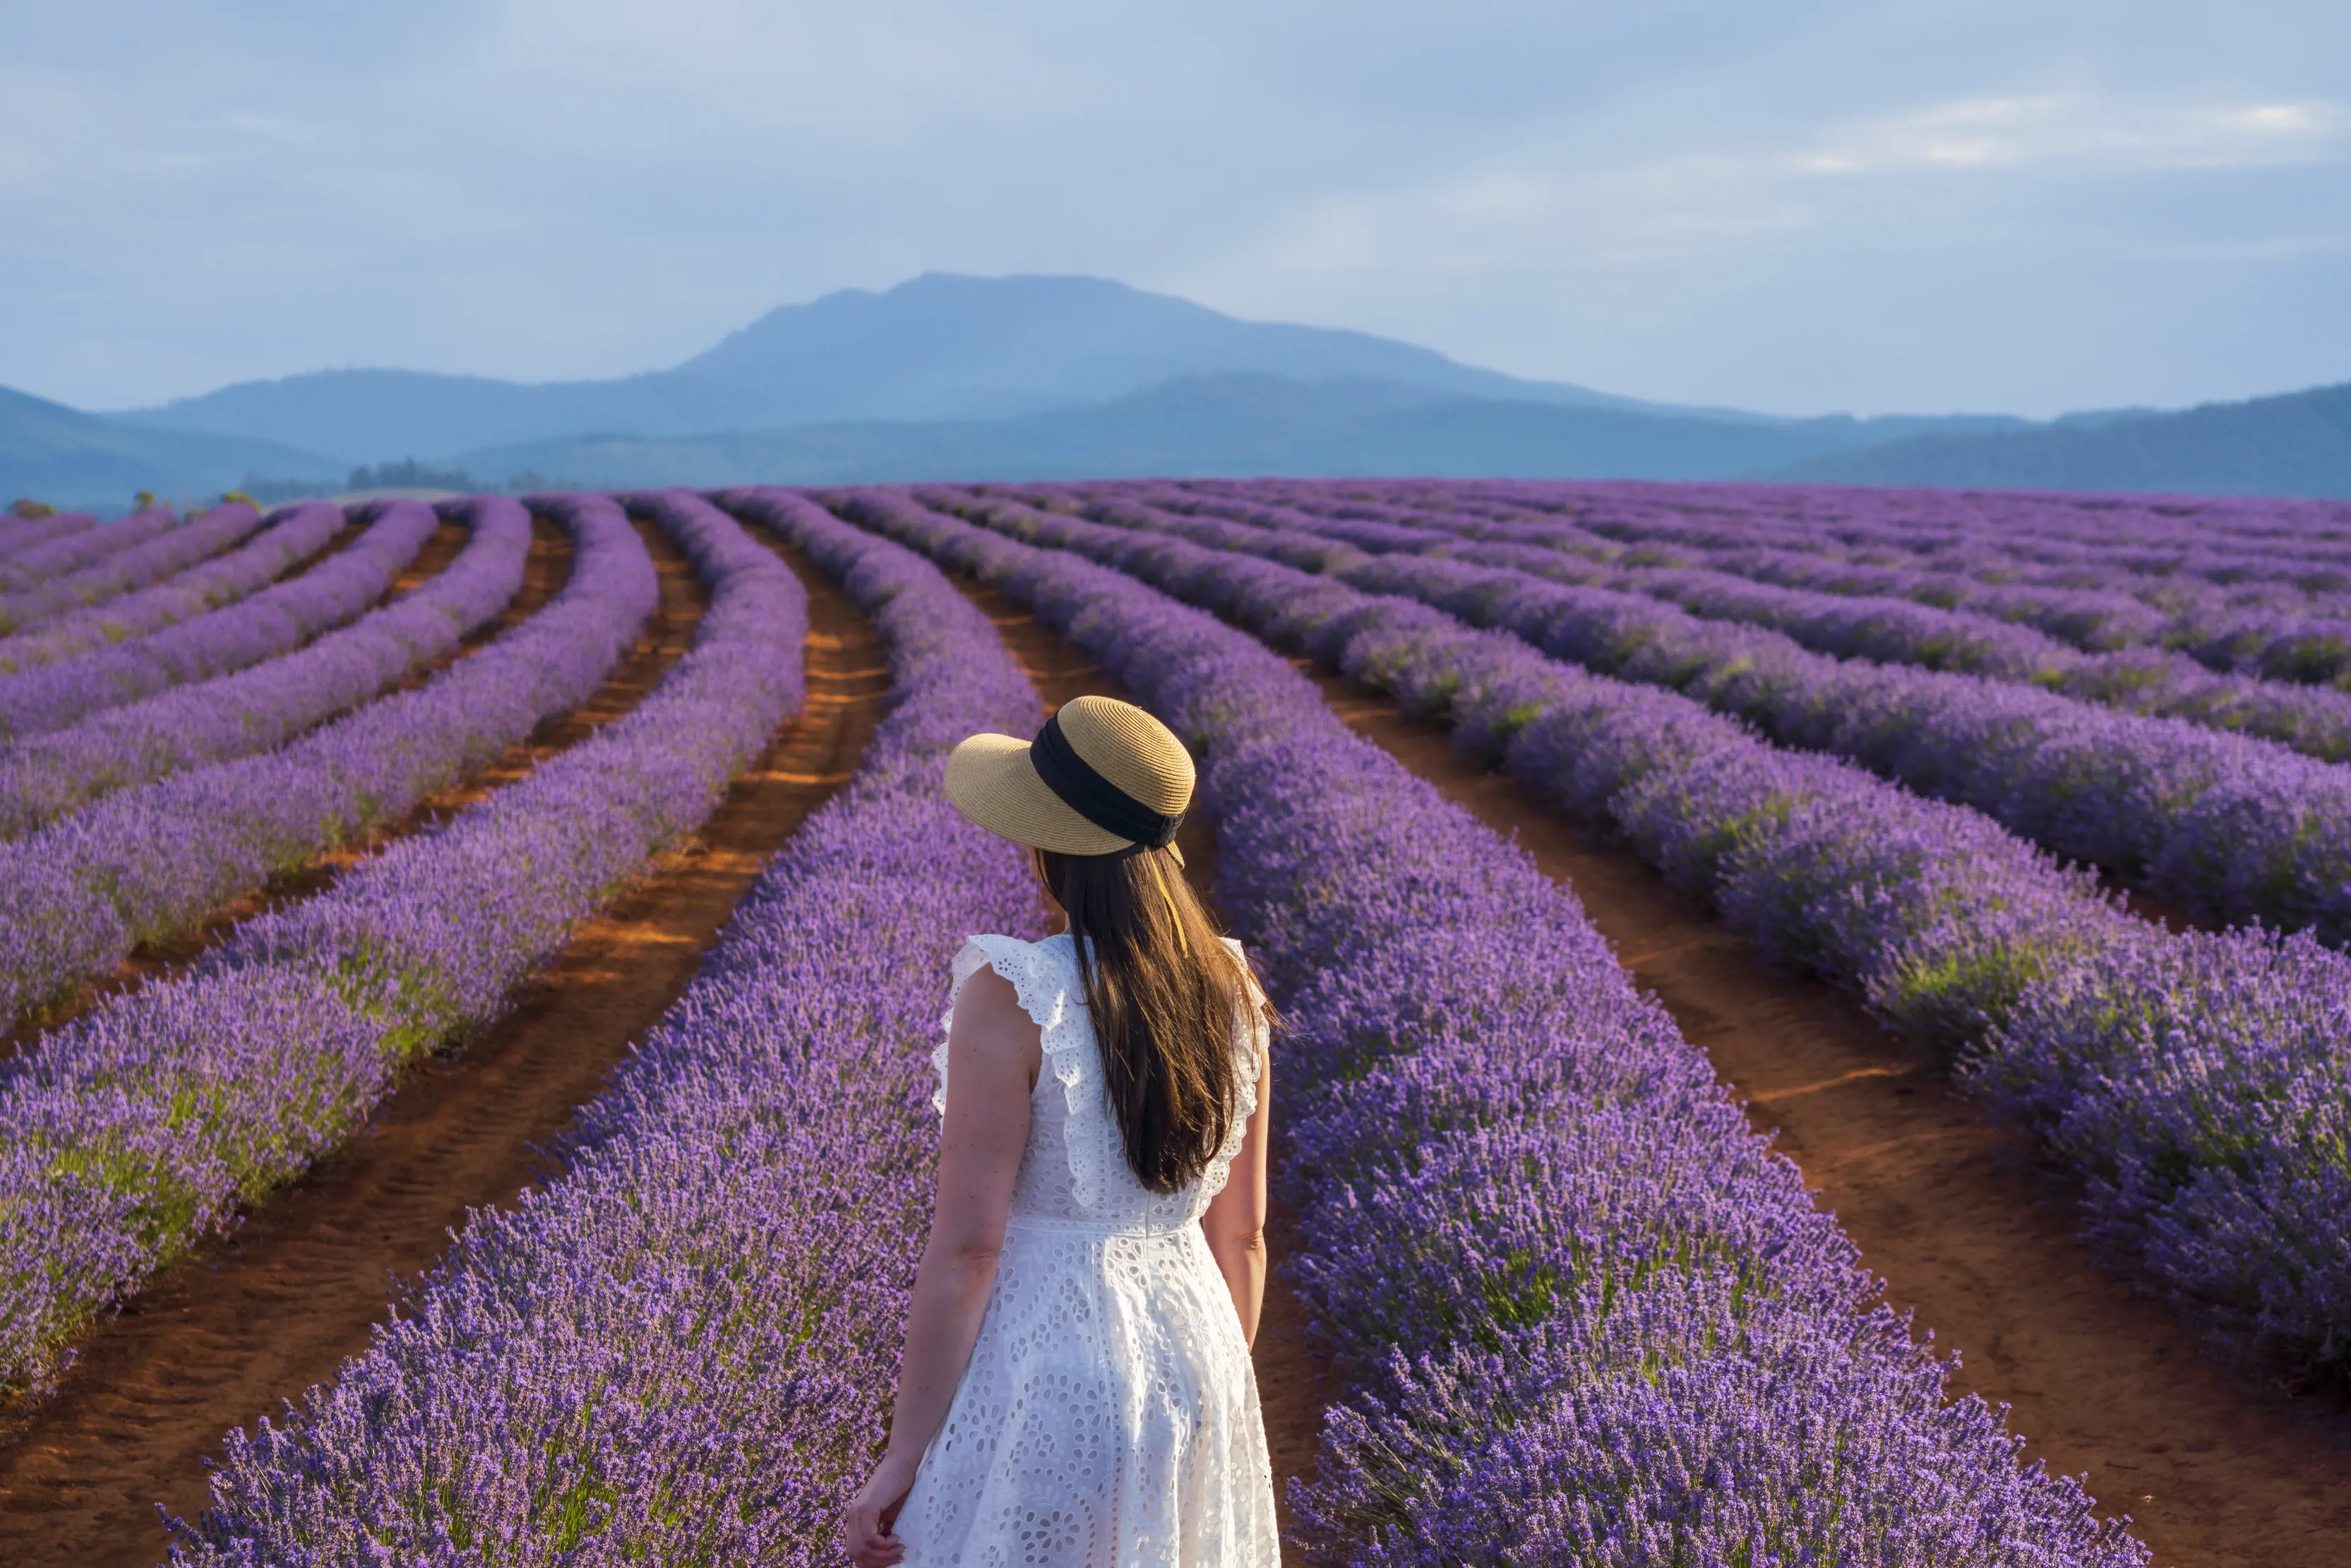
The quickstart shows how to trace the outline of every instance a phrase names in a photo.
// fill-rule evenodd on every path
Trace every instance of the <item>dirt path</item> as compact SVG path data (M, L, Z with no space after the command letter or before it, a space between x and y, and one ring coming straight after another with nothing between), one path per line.
M1287 1484L1290 1478L1311 1476L1317 1449L1322 1407L1334 1385L1326 1360L1315 1352L1301 1304L1278 1272L1280 1261L1295 1245L1295 1216L1277 1201L1268 1221L1267 1242L1277 1270L1268 1281L1254 1359L1282 1523L1288 1527ZM1084 694L1129 699L1123 689L1085 653L1060 638L997 591L955 578L960 590L988 614L1008 648L1050 709ZM1216 852L1213 831L1204 817L1188 819L1178 836L1188 879L1205 900L1213 883Z
M197 926L167 941L141 944L112 974L16 1020L13 1028L0 1028L0 1061L19 1053L46 1032L69 1022L107 998L184 970L245 920L313 895L350 865L443 817L473 793L467 785L430 799L403 820L385 823L220 908ZM463 641L457 649L389 687L384 695L419 687L442 670L524 622L554 597L568 582L573 556L568 533L546 519L535 519L522 587L499 615ZM647 537L664 575L664 601L634 652L641 656L659 644L663 615L698 613L695 586L681 552L656 532ZM392 598L413 591L446 566L469 536L459 525L444 523L394 586ZM505 780L518 776L516 766L549 750L557 727L550 726L501 758L491 770ZM686 579L681 598L672 580L683 570Z
M205 1503L204 1463L227 1428L272 1412L367 1345L370 1325L382 1320L392 1278L432 1266L469 1208L505 1202L544 1173L540 1151L600 1087L611 1067L678 997L737 900L776 848L850 776L880 715L888 680L880 643L863 615L802 558L785 552L810 589L809 696L803 712L733 788L704 830L580 932L498 1025L453 1056L423 1064L352 1143L153 1287L91 1343L64 1393L0 1458L0 1560L14 1568L146 1568L166 1551L154 1504L188 1516ZM674 663L692 626L669 616L657 653ZM568 724L594 725L626 709L601 697ZM649 685L653 666L640 655L616 679Z
M1826 987L1770 971L1703 909L1676 894L1634 854L1602 845L1507 779L1463 764L1442 730L1402 718L1392 705L1310 670L1343 718L1498 831L1513 835L1548 873L1571 885L1641 985L1654 991L1791 1157L1888 1284L1890 1299L1965 1358L1957 1386L2014 1407L2010 1424L2055 1471L2080 1476L2109 1511L2130 1516L2162 1563L2199 1568L2321 1568L2351 1563L2351 1413L2336 1399L2296 1399L2216 1365L2171 1313L2102 1270L2073 1235L2077 1215L2070 1189L1973 1103L1953 1094L1935 1061Z

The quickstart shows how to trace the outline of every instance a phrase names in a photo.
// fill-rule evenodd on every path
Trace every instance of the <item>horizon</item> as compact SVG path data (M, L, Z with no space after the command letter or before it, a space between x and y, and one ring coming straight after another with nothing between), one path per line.
M535 382L606 379L678 361L780 303L935 271L1111 277L1253 320L1344 328L1428 347L1463 363L1647 400L1782 414L2069 411L2235 401L2351 378L2351 13L2308 0L2141 6L2122 29L2105 5L1811 3L1762 15L1706 0L1625 14L1490 3L1430 15L1402 5L1114 17L1040 1L978 16L928 3L846 14L716 0L558 8L530 0L431 0L393 12L261 0L113 1L17 13L0 33L0 382L79 409L145 408L243 381L359 365Z

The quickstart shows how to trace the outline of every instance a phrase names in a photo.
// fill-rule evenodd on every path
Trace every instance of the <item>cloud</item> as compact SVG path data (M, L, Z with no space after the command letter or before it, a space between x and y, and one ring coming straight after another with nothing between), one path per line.
M2350 7L2325 0L2137 0L2121 22L2108 0L1668 1L1635 7L1579 0L1206 0L1180 8L1033 0L976 7L937 0L89 0L0 16L0 383L116 407L322 364L385 363L537 378L611 374L677 361L778 302L931 270L1098 272L1254 315L1378 329L1510 369L1677 399L1796 408L2180 401L2338 376L2351 291L2333 214L2351 213Z
M1972 98L1931 105L1913 112L1830 128L1812 146L1787 154L1784 166L1795 173L1834 177L1907 172L2022 169L2064 166L2138 172L2241 167L2339 157L2351 125L2351 113L2335 102L2140 104L2079 94L2045 94L2024 97Z

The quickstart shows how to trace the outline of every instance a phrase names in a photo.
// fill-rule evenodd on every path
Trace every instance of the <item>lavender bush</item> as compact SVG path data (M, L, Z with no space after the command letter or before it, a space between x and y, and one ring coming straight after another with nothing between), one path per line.
M256 507L230 503L80 570L47 580L31 587L0 596L0 634L19 632L178 574L241 543L259 529L263 522Z
M1648 594L1702 617L1769 626L1814 652L2024 682L2136 713L2171 716L2275 741L2327 761L2351 759L2351 693L2267 679L2291 664L2305 672L2293 679L2323 680L2351 624L2286 610L2210 609L2166 617L2129 598L2101 591L1980 588L1971 610L1920 583L1888 570L1866 580L1838 561L1813 571L1786 569L1787 551L1690 552L1695 566L1625 564L1638 558L1618 551L1604 565L1552 523L1518 524L1456 514L1415 514L1415 527L1363 522L1360 504L1339 504L1329 517L1296 508L1207 503L1180 491L1155 487L1130 498L1181 511L1198 509L1266 527L1301 528L1354 543L1372 554L1412 549L1581 585ZM2042 594L2032 615L2013 614L2015 595ZM2119 606L2137 612L2142 622L2122 633Z
M132 641L243 598L322 551L345 524L340 508L315 501L280 509L266 519L258 536L221 556L146 588L53 620L37 635L21 634L0 640L0 677L19 673L97 649Z
M1218 896L1255 950L1290 1020L1280 1073L1307 1250L1293 1267L1354 1388L1327 1416L1316 1481L1293 1496L1309 1554L1319 1563L1677 1564L1694 1562L2137 1563L2146 1554L2116 1526L2094 1522L2077 1487L2021 1465L1996 1414L1974 1398L1944 1403L1945 1367L1912 1342L1847 1240L1743 1118L1657 1004L1637 993L1567 889L1333 718L1311 685L1249 639L1099 568L986 536L883 492L829 497L849 514L985 577L1083 647L1203 752L1203 799L1218 821Z
M110 793L193 768L266 752L389 688L421 667L454 653L466 635L493 621L520 589L530 535L529 517L518 502L489 497L465 506L474 536L451 566L417 591L282 658L252 664L236 674L180 686L0 749L0 836L19 836ZM276 631L257 616L249 625Z
M311 900L246 925L188 976L108 1001L0 1068L0 1394L22 1401L51 1387L80 1328L214 1227L342 1139L388 1091L402 1062L486 1023L512 988L663 847L703 822L733 776L799 702L807 601L795 578L719 513L685 497L656 497L644 504L689 552L713 595L692 650L632 713L433 831L410 838ZM573 514L618 517L610 501L573 500ZM436 706L413 710L419 722L457 716Z
M2221 671L2286 666L2307 650L2286 632L2296 617L2340 620L2351 612L2351 559L2340 507L2319 504L1757 486L1399 482L1367 490L1361 481L1192 482L1183 486L1117 486L1160 504L1205 507L1244 521L1270 506L1296 512L1416 526L1564 550L1592 561L1625 567L1708 568L1789 586L1847 594L1900 596L2028 624L2093 653L2148 643L2189 649Z
M23 673L0 676L0 737L19 739L64 728L102 709L121 706L175 686L229 674L299 647L310 639L351 621L381 598L434 531L438 520L432 510L414 502L395 502L379 510L361 538L329 560L234 603L142 636L36 668L37 651L68 627L61 622L42 636L0 643L0 652L25 643ZM460 557L450 570L464 574L468 598L518 572L511 561L519 542L510 521L486 535L479 554ZM305 508L300 528L330 527L340 519L331 508ZM275 537L298 527L289 520L247 550L271 546Z
M1983 678L1825 658L1766 628L1706 622L1643 596L1542 580L1521 571L1405 554L1337 554L1321 536L1175 516L1128 503L1092 508L1120 526L1175 530L1191 540L1300 564L1312 564L1359 590L1412 597L1480 626L1500 627L1551 655L1612 675L1678 692L1752 724L1775 742L1844 757L1921 792L1978 810L2048 849L2102 866L2212 919L2311 930L2335 946L2351 942L2351 773L2261 741L2085 706L2049 693Z
M2051 1134L2087 1176L2092 1220L2133 1268L2232 1338L2330 1377L2342 1375L2350 1332L2351 1249L2342 1220L2309 1228L2342 1185L2340 1148L2306 1133L2332 1092L2351 1080L2351 1043L2328 1017L2249 1004L2239 975L2261 954L2332 995L2351 995L2351 956L2258 930L2217 939L2228 961L2190 962L2202 939L2172 937L2115 909L2091 884L1972 811L1923 800L1831 758L1782 751L1692 701L1545 660L1515 638L1476 631L1413 601L1368 594L1267 559L949 493L941 497L999 530L1094 556L1396 695L1409 711L1451 722L1468 751L1511 769L1546 798L1612 828L1680 885L1714 900L1730 925L1773 961L1823 975L1961 1060L1963 1073L2011 1113ZM2106 1089L2067 1070L2085 1029L2110 1030L2109 1055L2142 1051L2150 1034L2179 1066L2133 1091L2131 1115L2084 1116ZM2268 1261L2290 1254L2322 1261L2283 1281L2268 1274ZM2201 1196L2226 1173L2236 1198L2225 1214ZM876 517L912 509L885 495L860 505Z
M279 749L186 771L110 796L80 812L0 847L0 880L14 890L0 908L0 1019L12 1019L114 968L137 946L190 928L229 900L353 837L405 814L433 791L455 783L593 693L636 637L658 598L656 573L643 543L616 506L599 498L558 504L575 539L575 567L566 588L540 612L419 688L374 702ZM527 538L529 521L520 504L495 497L482 505ZM395 641L369 676L408 653ZM291 661L251 672L256 678L287 669ZM181 693L193 705L204 686Z
M182 519L167 507L148 507L110 523L70 528L0 559L0 596L25 593L52 580L89 569L114 555L141 546L180 527Z
M51 511L40 516L27 517L13 510L0 514L0 562L5 562L26 550L95 526L99 519L90 513L69 511Z
M764 871L684 996L589 1109L566 1176L471 1222L443 1266L406 1295L397 1321L297 1412L230 1435L209 1512L181 1526L176 1564L826 1563L844 1486L878 1441L927 1202L935 1134L928 1065L951 954L967 930L1039 931L1040 904L1019 854L957 817L937 789L947 749L975 726L1028 733L1040 718L1034 695L981 615L918 559L786 496L743 510L800 545L874 620L889 656L893 698L846 789L811 816Z

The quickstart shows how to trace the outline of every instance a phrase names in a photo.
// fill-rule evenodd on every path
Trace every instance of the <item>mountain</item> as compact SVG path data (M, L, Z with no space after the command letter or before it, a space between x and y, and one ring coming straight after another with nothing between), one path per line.
M1857 421L1844 416L1804 421L1710 419L1625 408L1458 397L1393 381L1350 379L1311 383L1267 374L1180 378L1110 402L1002 420L831 422L684 437L590 436L494 447L461 454L453 460L475 476L502 482L522 473L585 485L839 484L895 480L1282 475L1439 475L1499 476L1727 478L1911 433L1917 421Z
M141 488L181 499L212 496L255 473L326 475L340 472L334 461L290 446L266 441L136 428L0 387L0 493L30 496L61 505L120 506Z
M1462 365L1431 350L1353 331L1243 321L1187 301L1097 278L1053 277L976 277L931 273L878 294L854 288L775 310L674 368L618 380L540 383L385 370L329 371L234 385L202 396L110 416L128 425L278 442L334 455L343 465L402 456L440 460L462 451L600 432L658 438L815 423L1003 419L1120 399L1177 378L1256 373L1308 382L1375 379L1450 396L1700 415L1770 425L1778 420L1730 411L1683 410Z
M390 370L330 371L243 383L154 409L93 416L19 394L0 393L0 492L66 501L112 501L139 487L195 495L258 476L303 482L406 457L499 484L522 474L602 485L1153 475L1351 474L1809 480L1855 483L2351 494L2351 385L2176 413L2109 408L2039 423L2003 415L1792 418L1646 402L1464 365L1426 349L1353 331L1245 321L1185 300L1092 277L928 275L878 293L851 289L774 310L677 366L621 379L541 383Z
M1183 299L1083 277L977 277L930 273L880 294L852 289L774 311L678 367L674 373L739 387L763 398L763 424L853 419L955 420L994 419L1113 400L1179 378L1257 373L1311 382L1338 380L1382 381L1461 396L1518 399L1599 407L1652 406L1567 384L1529 382L1458 363L1432 350L1354 331L1244 321Z
M1778 468L1769 477L1857 484L2298 496L2351 496L2351 382L2293 393L2163 413L2122 411L2116 417L2076 416L2028 430L1974 434L1926 434L1863 449L1810 457Z
M466 446L603 430L626 430L671 434L740 421L743 401L732 389L654 373L616 381L526 384L487 378L390 370L311 371L276 380L239 383L159 408L106 416L127 428L183 432L233 439L266 439L330 455L332 470L393 458L437 459Z

